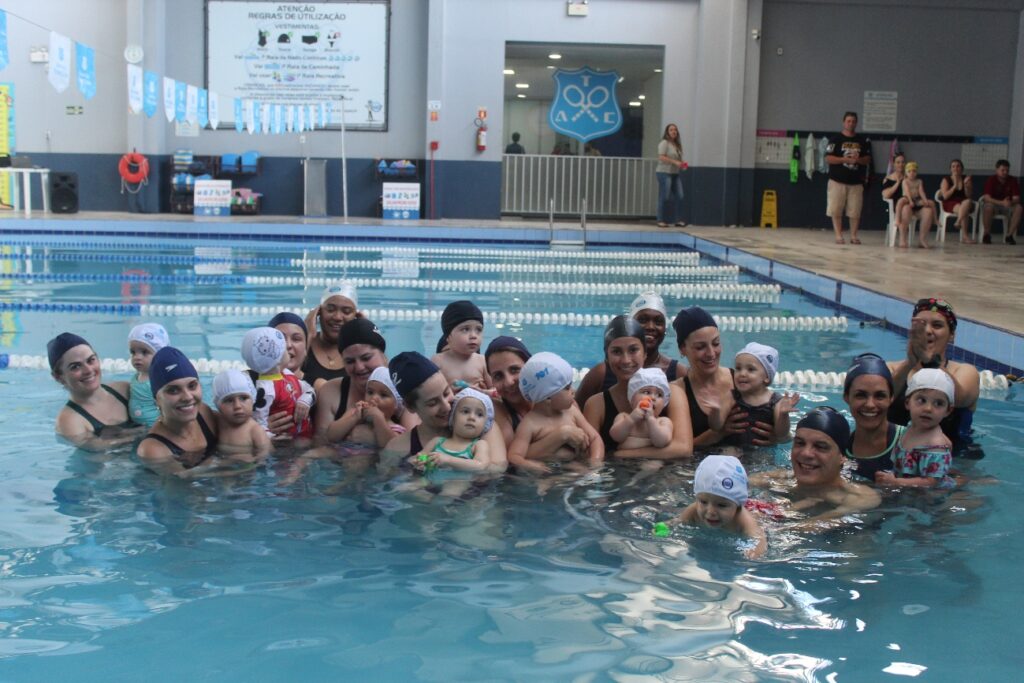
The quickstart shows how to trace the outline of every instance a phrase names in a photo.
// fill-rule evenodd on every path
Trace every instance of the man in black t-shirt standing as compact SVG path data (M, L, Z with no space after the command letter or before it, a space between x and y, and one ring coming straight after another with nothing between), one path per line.
M829 166L829 175L826 214L831 217L837 244L844 244L842 217L844 212L850 222L851 244L860 244L858 233L862 207L865 177L871 161L871 142L865 137L854 132L859 118L855 112L848 111L844 114L843 129L840 133L829 138L826 150L826 161Z

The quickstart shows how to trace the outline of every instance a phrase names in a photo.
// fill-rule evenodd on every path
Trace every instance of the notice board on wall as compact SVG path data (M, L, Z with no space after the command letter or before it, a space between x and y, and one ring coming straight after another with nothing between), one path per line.
M206 72L208 89L218 94L220 98L236 98L283 105L312 105L327 100L335 103L330 128L340 127L339 102L345 97L345 126L349 129L387 131L388 42L390 1L293 3L244 0L207 0Z

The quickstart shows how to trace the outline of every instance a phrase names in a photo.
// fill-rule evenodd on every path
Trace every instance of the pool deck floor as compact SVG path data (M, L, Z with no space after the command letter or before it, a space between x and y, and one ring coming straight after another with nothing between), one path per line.
M597 232L606 231L661 233L684 232L796 267L911 301L927 296L946 297L961 316L1024 336L1024 244L1013 246L1003 244L1001 234L996 234L992 245L961 245L956 234L948 231L945 245L927 250L886 248L883 231L860 231L862 245L835 245L831 231L800 228L763 229L746 227L695 226L661 229L646 222L591 222L587 229ZM28 221L20 213L0 213L0 237L7 225L14 229L61 230L60 223L82 220L113 222L125 221L200 222L191 216L176 214L140 214L105 212L85 212L69 215L43 215L37 212ZM488 230L502 229L531 230L539 236L546 235L547 222L511 218L498 221L467 220L411 221L384 222L378 219L352 218L348 224L369 227L367 238L381 237L389 226L414 226L474 228L484 240ZM280 216L251 216L201 220L207 230L211 222L323 226L343 223L340 218L311 218ZM555 227L573 227L568 222Z

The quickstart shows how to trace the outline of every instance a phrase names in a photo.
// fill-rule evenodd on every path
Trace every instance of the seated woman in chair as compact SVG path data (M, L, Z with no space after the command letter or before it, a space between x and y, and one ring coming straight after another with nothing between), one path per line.
M893 200L892 218L899 232L900 246L906 247L906 232L911 214L908 209L909 200L903 196L903 186L905 163L905 156L901 153L897 153L892 161L893 171L885 177L882 183L882 196L884 200Z
M973 189L971 176L965 176L963 164L960 159L953 159L950 164L950 175L942 179L941 183L940 194L943 210L956 216L955 226L960 232L960 241L967 244L973 244L974 240L969 237L967 230L968 226L967 221L973 212L975 205L972 199Z

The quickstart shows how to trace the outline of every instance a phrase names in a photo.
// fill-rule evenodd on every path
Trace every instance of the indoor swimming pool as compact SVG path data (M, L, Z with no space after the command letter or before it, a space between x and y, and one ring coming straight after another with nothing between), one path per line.
M646 288L661 292L671 313L698 303L721 323L724 364L750 340L778 347L785 381L801 393L799 415L819 404L846 410L836 378L856 355L869 351L894 359L905 356L905 337L693 251L608 245L588 252L556 252L520 245L416 243L190 242L166 238L41 238L0 244L0 377L0 680L407 680L746 681L1012 680L1018 670L1024 531L1017 519L1024 474L1019 445L1024 428L1021 398L1005 388L984 388L973 425L986 457L956 464L971 481L958 491L884 493L882 507L825 533L768 520L769 552L763 562L747 561L735 539L678 528L670 538L654 538L650 527L692 501L693 463L675 463L646 479L619 463L539 495L535 483L508 476L470 498L421 500L380 475L352 481L329 461L316 461L297 477L280 461L232 478L168 482L142 468L128 451L92 455L56 441L52 422L68 395L45 368L46 341L65 329L84 335L105 361L104 379L128 379L127 332L140 321L158 321L197 365L207 388L215 370L240 361L241 336L281 310L309 311L327 282L346 278L358 287L359 308L382 329L390 357L406 349L431 354L440 333L439 312L452 300L470 298L485 311L485 337L516 335L533 351L554 350L581 371L602 359L602 327ZM748 470L764 470L789 463L784 445L747 456ZM661 352L679 358L671 328Z

